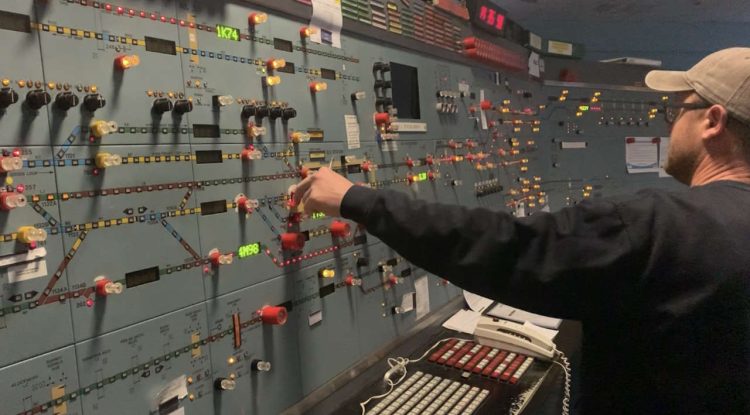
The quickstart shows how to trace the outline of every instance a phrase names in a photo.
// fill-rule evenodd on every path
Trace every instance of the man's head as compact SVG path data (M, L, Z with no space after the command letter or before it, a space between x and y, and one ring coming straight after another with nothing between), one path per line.
M739 163L750 164L750 48L730 48L709 55L688 71L651 71L646 77L646 86L659 91L677 93L678 99L667 108L667 119L671 124L671 139L666 171L682 183L691 184L695 173L701 163L715 164L719 167Z

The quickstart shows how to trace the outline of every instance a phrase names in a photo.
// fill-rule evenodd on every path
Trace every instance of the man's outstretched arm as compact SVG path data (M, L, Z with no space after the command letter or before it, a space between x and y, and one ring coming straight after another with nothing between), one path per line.
M470 291L532 311L570 318L578 318L616 305L632 295L643 263L634 259L633 245L615 204L610 202L587 203L552 214L540 213L528 218L516 219L508 213L423 202L396 191L370 189L352 185L348 180L327 169L322 170L303 181L297 187L295 199L304 203L306 211L321 211L332 216L342 216L365 225L368 231L396 250L409 261Z

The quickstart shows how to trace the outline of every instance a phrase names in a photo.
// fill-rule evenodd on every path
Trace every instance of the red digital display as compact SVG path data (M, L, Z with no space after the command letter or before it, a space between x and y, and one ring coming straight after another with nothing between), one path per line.
M481 5L479 9L479 20L483 23L499 31L503 31L505 20L505 16L497 10L490 7L486 5Z

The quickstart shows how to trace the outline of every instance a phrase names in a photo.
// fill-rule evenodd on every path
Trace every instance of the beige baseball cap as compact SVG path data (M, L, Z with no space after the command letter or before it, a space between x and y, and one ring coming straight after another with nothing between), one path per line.
M687 71L666 71L658 70L650 71L645 78L645 82L648 87L659 91L668 92L694 91L710 103L722 105L727 109L729 113L741 121L750 124L750 48L735 47L718 51L707 56Z

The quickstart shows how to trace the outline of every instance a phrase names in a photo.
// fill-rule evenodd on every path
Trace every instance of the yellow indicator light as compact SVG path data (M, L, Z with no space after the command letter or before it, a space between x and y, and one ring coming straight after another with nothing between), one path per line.
M598 91L594 93L594 96L597 97L601 96L601 92L598 92Z
M519 127L515 127L513 131L517 133L521 131L521 128Z
M268 86L273 86L277 85L281 83L281 78L278 76L267 76L263 79L265 80L265 85Z
M524 172L528 171L528 167L526 166L522 166L521 168L520 166L520 171L523 172Z
M534 128L531 130L535 133L538 133L540 130L539 126Z
M510 111L510 109L506 107L503 107L501 110L502 113L509 113Z
M49 89L55 89L56 85L56 83L54 82L49 82L47 85Z
M583 112L580 111L576 113L576 117L581 117L583 116Z
M3 79L2 81L2 85L5 87L9 86L10 84L10 80L8 79Z
M566 101L567 97L566 99L566 96L560 96L559 99L560 102L562 102Z
M234 356L230 356L227 360L227 364L230 365L232 365L236 363L236 358Z
M510 102L512 102L508 99L506 99L502 101L503 105L506 105L504 106L510 105Z
M665 96L667 95L661 97L662 101L667 101L669 100L669 96Z
M282 68L286 66L286 62L285 59L269 59L267 62L267 66L269 70Z
M258 12L254 12L249 14L248 20L249 24L254 26L260 24L264 23L268 20L268 16L266 13Z
M95 85L91 85L90 87L90 91L93 93L96 93L98 89L99 88Z
M322 268L324 269L320 269L318 274L320 278L334 278L336 274L334 269L326 268Z
M316 93L319 92L327 90L327 83L325 82L311 82L309 85L311 91Z
M561 94L563 95L567 95L569 92L567 89L566 90L562 90Z

